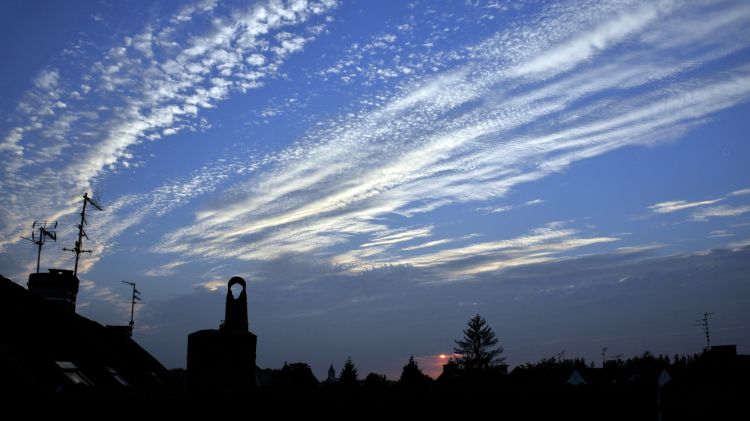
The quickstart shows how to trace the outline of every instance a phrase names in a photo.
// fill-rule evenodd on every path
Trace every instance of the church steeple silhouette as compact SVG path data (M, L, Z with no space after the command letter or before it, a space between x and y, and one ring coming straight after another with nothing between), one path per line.
M336 372L332 364L331 364L328 371L328 376L326 382L331 384L336 382Z

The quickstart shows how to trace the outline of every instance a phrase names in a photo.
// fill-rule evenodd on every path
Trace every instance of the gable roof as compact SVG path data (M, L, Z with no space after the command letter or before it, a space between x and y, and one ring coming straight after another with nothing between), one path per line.
M570 376L569 377L566 382L566 384L573 385L578 385L587 384L586 380L583 377L577 369L574 369Z

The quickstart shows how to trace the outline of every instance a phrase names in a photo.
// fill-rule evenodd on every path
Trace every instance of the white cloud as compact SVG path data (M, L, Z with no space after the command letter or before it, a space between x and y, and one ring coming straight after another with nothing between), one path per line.
M659 1L642 6L634 10L621 13L614 18L598 26L591 31L578 36L548 50L526 62L510 70L510 74L516 76L525 76L552 71L557 72L568 69L585 60L589 59L597 53L621 41L655 21L658 17L671 9L673 1Z
M246 59L247 63L253 66L261 66L265 64L266 60L264 56L256 53L257 54L252 54Z
M729 193L729 196L737 196L746 195L750 194L750 188L744 188L746 189L742 189L734 191Z
M215 1L200 1L180 8L170 20L146 22L142 30L131 36L124 36L121 44L113 46L94 63L90 63L91 72L76 79L52 68L42 71L34 80L34 88L19 102L18 117L27 121L7 133L0 144L0 152L12 154L3 167L3 194L9 198L6 212L2 216L2 244L13 243L32 206L32 213L62 216L76 209L70 205L68 194L75 191L90 191L97 179L119 168L133 167L133 147L148 139L156 140L188 128L199 129L205 126L199 115L201 109L213 107L233 93L242 92L262 86L262 80L277 76L287 55L300 51L302 43L312 41L313 37L300 38L291 31L305 31L303 25L334 7L336 2L320 1L282 3L274 1L259 2L244 9L226 11L217 9ZM260 64L256 50L268 46L281 48L284 53ZM282 37L275 36L281 28L287 30ZM45 203L37 205L39 196L46 197ZM154 56L155 46L160 47L161 54ZM40 164L44 167L55 171L39 171ZM25 147L32 142L35 148Z
M483 207L477 208L477 210L489 213L502 213L510 211L510 210L526 206L532 206L544 203L544 200L540 199L533 199L535 200L528 201L521 205L512 206L508 205L496 207Z
M268 261L291 253L330 256L334 248L341 262L399 262L416 266L451 256L423 252L445 240L410 245L402 243L433 235L439 228L407 228L401 217L411 218L450 205L501 199L516 186L560 172L573 163L629 145L647 144L673 137L705 121L714 113L747 101L750 94L750 74L748 67L722 68L721 75L693 72L688 80L684 74L749 45L745 19L717 19L734 14L740 6L727 5L715 20L705 21L700 4L670 8L650 3L634 8L617 3L595 2L550 7L542 17L501 31L482 42L446 52L411 44L416 51L397 66L363 67L362 72L387 78L389 71L406 65L413 72L389 92L386 84L364 108L319 123L290 146L264 157L246 157L241 170L213 173L224 164L207 164L205 173L163 186L150 193L114 200L118 221L103 235L109 241L149 215L160 215L225 183L231 190L200 210L194 222L165 235L153 250L180 254L178 262L198 257ZM130 38L130 46L114 47L89 76L71 85L88 96L101 96L114 102L103 108L79 109L63 93L26 99L27 108L60 123L58 133L75 133L86 117L63 125L62 112L96 112L91 135L76 142L75 162L59 171L38 175L27 183L49 185L51 190L70 191L87 187L110 168L133 160L132 147L147 138L155 139L196 125L196 116L232 94L257 88L262 81L277 74L285 56L302 50L312 32L297 28L334 5L330 2L262 3L229 15L219 13L214 1L201 6L181 9L167 27L152 26ZM408 34L399 32L398 40L385 31L345 51L322 76L347 75L364 63L366 51L396 51ZM608 237L575 238L567 231L555 246L514 257L516 263L547 260L559 251L614 240ZM8 227L27 217L21 208L33 191L7 176L9 215L1 215ZM22 168L33 163L21 148L28 129L41 122L31 122L6 135L1 149L23 154L6 168ZM686 33L676 50L670 50L668 29L700 23L712 38ZM721 199L698 202L663 202L651 206L659 214L714 204ZM459 250L496 254L504 243L485 241L451 251L466 258ZM60 91L64 77L43 76L36 89ZM186 39L178 29L198 19L209 29ZM76 211L66 196L52 194L59 215ZM155 44L176 53L156 58L149 53ZM541 81L515 77L532 73L545 76ZM118 103L118 89L135 93ZM627 52L611 50L628 42ZM538 198L518 206L542 204Z
M218 279L220 280L214 280L201 283L200 286L212 292L213 292L226 288L227 284L227 281L223 279Z
M432 227L428 227L424 228L412 229L404 230L388 231L382 234L376 235L374 239L367 243L362 244L360 247L367 247L387 245L410 241L414 239L431 236Z
M747 101L750 96L750 74L745 67L732 68L720 77L709 76L677 81L676 74L692 69L649 44L634 44L629 52L588 65L588 59L570 62L580 69L566 74L564 66L549 69L556 76L545 83L514 81L514 91L508 92L507 57L495 52L495 45L480 43L471 53L486 60L455 68L405 85L375 106L324 123L278 155L277 165L232 188L232 204L201 210L195 223L165 237L157 249L163 252L192 253L222 258L267 259L290 253L323 253L336 244L355 248L372 242L363 236L396 228L389 217L395 214L411 217L451 204L497 199L516 186L565 170L570 164L629 145L651 143L682 134L715 112ZM611 8L599 11L601 19L586 17L594 27L583 36L594 40L599 33L606 39L589 43L604 51L619 42L629 42L629 34L654 29L634 22L626 10L613 14ZM551 40L575 39L576 26L546 22L540 32L559 27L562 33L546 38L519 41L510 33L505 39L521 43L508 51L557 47ZM663 213L716 203L719 199L700 202L664 202L651 206L654 212ZM404 262L389 244L378 244L377 261ZM696 52L694 66L718 58ZM420 264L419 256L409 257L409 264ZM642 8L648 16L656 9L649 5ZM579 107L584 100L595 101L592 106ZM597 101L599 96L610 96L617 100ZM520 206L541 204L538 198ZM607 16L612 22L602 23Z
M188 263L187 261L178 260L165 264L161 265L158 267L147 270L143 272L143 275L151 277L159 277L171 275L177 272L175 269Z
M628 254L641 253L645 251L650 251L659 249L663 248L667 246L667 244L659 243L654 243L650 244L647 244L635 246L629 246L616 248L615 251L622 254Z
M528 235L523 236L508 240L494 241L475 243L459 248L445 249L432 253L401 259L393 263L418 267L428 267L447 264L456 261L467 259L473 257L491 254L510 249L526 249L555 240L560 240L572 236L577 231L569 229L559 229L554 225L550 225L534 230Z
M58 87L60 77L58 71L54 69L46 69L41 72L36 78L33 83L37 88L48 91L52 91Z
M678 211L695 207L710 205L718 202L724 200L722 197L718 199L708 200L693 202L688 202L683 200L662 202L649 206L649 209L656 213L662 213L660 214L670 213Z
M714 230L710 232L708 237L711 238L721 238L730 237L735 235L724 230Z
M727 206L723 205L721 206L717 206L700 209L692 213L690 217L692 220L699 221L705 221L711 218L718 217L734 217L745 213L750 212L750 206L746 205L738 206Z
M401 250L405 251L409 251L427 248L433 247L449 243L455 240L451 239L441 239L427 242L412 246L402 248Z
M746 239L730 243L725 246L735 252L740 251L750 246L750 238L749 238L747 239Z

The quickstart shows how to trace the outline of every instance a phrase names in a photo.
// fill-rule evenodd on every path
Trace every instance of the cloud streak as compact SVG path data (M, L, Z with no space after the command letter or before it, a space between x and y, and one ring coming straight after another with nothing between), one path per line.
M723 197L718 199L708 200L693 202L689 202L681 200L677 201L670 201L657 203L653 205L649 206L649 209L656 213L664 214L671 213L682 210L701 206L710 205L718 202L723 200Z
M465 49L477 61L408 82L379 105L330 121L311 131L284 154L293 157L234 186L230 205L201 210L195 223L165 236L155 251L251 260L275 258L290 253L324 253L343 244L355 247L379 246L378 253L367 252L379 264L386 262L420 265L425 260L400 254L421 250L408 239L385 244L377 239L400 227L393 222L396 215L410 217L435 211L450 204L501 199L511 188L563 171L572 164L628 145L649 144L677 136L708 119L713 113L746 102L750 96L750 70L746 65L727 69L722 77L675 77L712 62L748 45L731 34L748 31L739 27L750 18L745 5L727 4L720 17L735 16L706 23L700 17L704 4L673 6L666 3L619 9L612 4L581 17L570 11L546 17L542 28L531 25L499 34ZM713 34L717 43L689 34L677 41L668 37L678 26L700 22L704 32ZM667 213L716 202L662 202L651 207L654 212ZM361 252L346 252L334 262L348 262L365 257ZM538 30L545 36L521 39L519 34ZM611 51L624 42L631 47L626 55ZM569 23L578 19L583 29ZM690 56L690 65L685 66L685 54Z
M315 36L292 34L289 30L304 30L304 25L330 11L336 5L334 0L321 1L259 2L246 8L229 10L218 8L215 1L202 1L182 7L166 23L150 22L137 34L125 37L121 44L110 47L81 78L67 77L54 67L44 70L36 77L33 88L18 104L18 125L10 129L0 144L0 152L4 152L3 194L10 199L0 212L1 246L12 242L29 211L58 219L74 211L69 192L90 190L96 180L120 168L126 168L134 164L134 147L147 140L156 140L182 131L199 129L206 122L198 116L232 95L261 87L266 80L276 77L288 56L301 51ZM39 195L49 198L37 206L32 198ZM33 139L34 148L24 147ZM40 166L49 169L38 172Z
M692 220L699 221L705 221L711 218L720 217L732 217L744 214L750 211L750 206L746 205L742 206L723 206L717 206L700 209L692 213L690 217Z
M551 229L537 246L517 247L506 242L468 239L463 232L444 235L438 223L412 223L416 216L429 218L448 207L467 203L498 214L511 208L494 204L518 186L562 172L573 164L626 146L647 145L678 137L717 113L750 100L750 66L721 60L750 45L750 6L733 2L667 2L626 4L615 2L565 3L543 8L538 15L463 45L435 49L449 25L436 25L422 42L415 42L413 23L402 23L344 51L308 78L354 82L361 76L378 89L372 97L359 98L363 107L312 123L304 135L263 156L239 154L232 164L208 162L202 170L174 182L165 182L147 193L130 193L114 199L99 228L103 251L128 229L151 216L163 216L201 196L209 196L191 220L170 230L149 250L173 255L173 263L203 259L265 261L306 253L342 266L362 268L388 264L435 267L450 259L467 260L471 255L503 258L464 269L460 276L555 259L569 251L617 240L615 235L584 236L572 229ZM49 200L33 209L36 214L52 208L58 219L75 212L75 202L62 192L85 189L125 166L138 168L137 145L210 125L202 116L228 98L261 88L266 80L279 76L286 60L333 26L325 17L334 10L335 2L268 2L229 12L211 0L180 8L163 24L151 23L107 51L82 80L72 80L53 67L42 72L19 108L24 121L7 132L0 147L9 160L2 183L9 200L0 207L4 245L11 244L28 212L24 208L37 185L49 190ZM650 211L661 214L716 204L723 198L697 202L677 201L656 203ZM31 173L33 164L59 162L66 153L75 157L56 170ZM30 151L27 136L45 127L42 143L53 148ZM180 265L153 269L152 275L179 272ZM742 210L718 207L707 218ZM375 53L395 55L387 60L370 61ZM51 142L75 131L73 141ZM695 71L719 66L722 73ZM539 205L540 198L518 206Z

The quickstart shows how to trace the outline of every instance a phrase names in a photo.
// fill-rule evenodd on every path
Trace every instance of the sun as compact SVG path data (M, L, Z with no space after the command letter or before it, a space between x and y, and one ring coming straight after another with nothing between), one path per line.
M446 354L441 354L440 353L439 357L442 361L443 360L447 358Z

